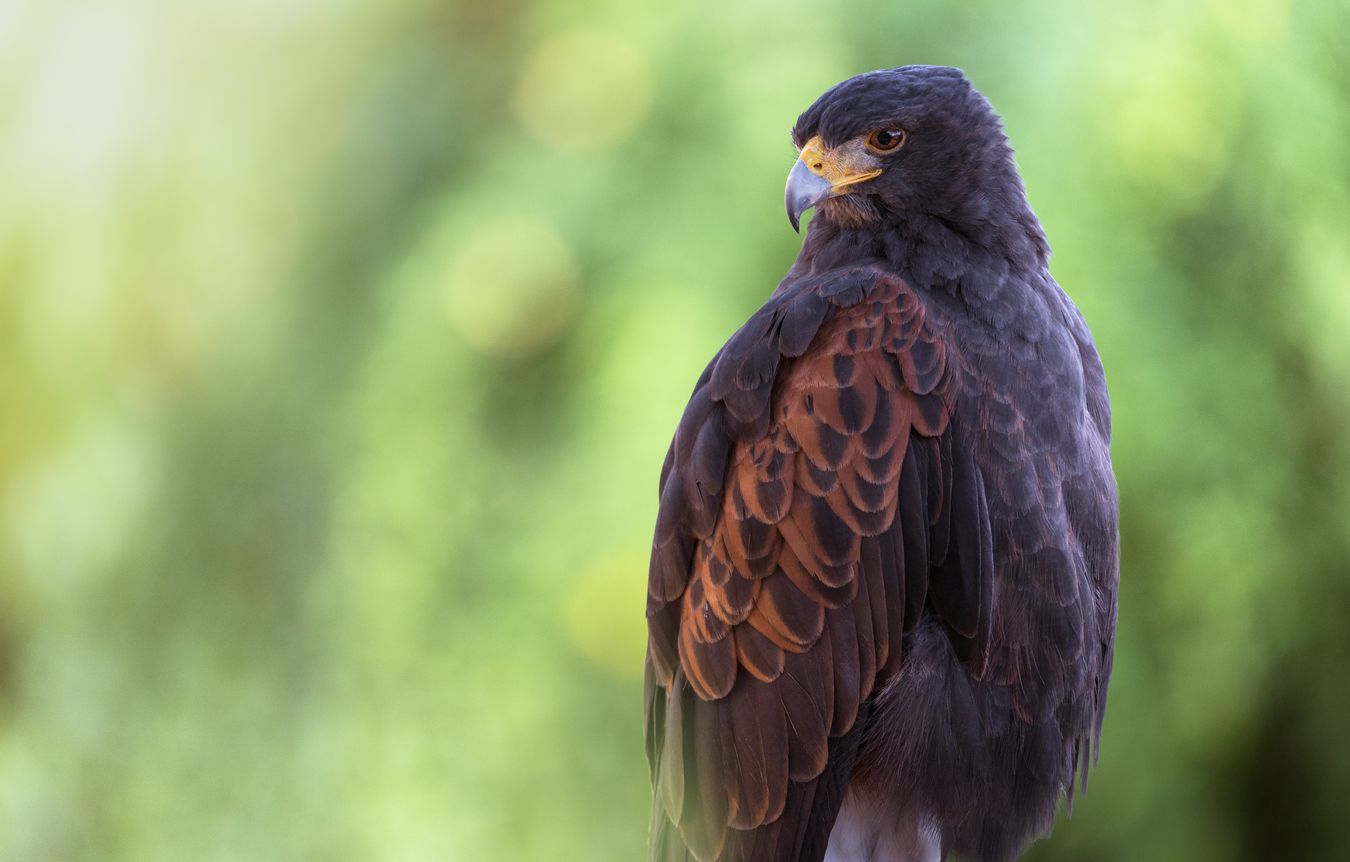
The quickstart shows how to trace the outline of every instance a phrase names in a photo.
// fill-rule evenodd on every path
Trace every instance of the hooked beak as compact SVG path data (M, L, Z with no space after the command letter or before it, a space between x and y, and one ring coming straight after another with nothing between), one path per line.
M812 172L805 163L799 159L789 173L785 193L785 204L789 221L793 229L799 233L800 215L827 198L832 190L831 184L823 177Z
M785 193L785 204L789 221L795 231L799 231L800 218L802 213L834 195L846 193L846 188L875 177L882 172L879 160L867 151L859 139L849 141L833 149L826 148L820 137L816 135L802 147L798 160L789 173Z

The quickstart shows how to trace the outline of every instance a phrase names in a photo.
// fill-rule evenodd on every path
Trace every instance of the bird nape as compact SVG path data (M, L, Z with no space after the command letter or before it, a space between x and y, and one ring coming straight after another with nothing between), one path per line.
M902 862L957 856L987 862L1015 859L1029 842L1049 832L1061 794L1071 798L1099 737L1111 664L1118 576L1117 496L1109 457L1110 417L1103 369L1080 313L1048 273L1049 246L1025 195L999 117L957 69L913 66L861 75L831 88L800 116L792 133L801 156L789 174L785 203L794 228L805 209L816 208L798 258L765 303L724 345L698 380L664 463L649 580L645 734L654 793L650 838L651 860Z

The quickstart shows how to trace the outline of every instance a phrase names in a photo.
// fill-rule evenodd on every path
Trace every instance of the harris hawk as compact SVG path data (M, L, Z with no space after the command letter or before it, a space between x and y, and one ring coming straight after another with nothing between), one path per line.
M726 343L699 378L664 463L649 578L644 734L654 791L649 859L743 862L907 862L956 856L989 862L1015 859L1029 842L1049 832L1061 794L1071 798L1100 734L1113 649L1118 579L1118 497L1109 458L1110 414L1103 368L1081 314L1048 272L1049 245L1026 195L998 114L957 68L911 66L859 75L828 90L799 117L791 134L800 154L788 177L786 204L793 228L806 208L816 208L799 256L763 306Z

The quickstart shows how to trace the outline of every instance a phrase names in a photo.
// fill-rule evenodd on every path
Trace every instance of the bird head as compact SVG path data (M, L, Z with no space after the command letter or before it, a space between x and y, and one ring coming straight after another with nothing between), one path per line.
M788 177L785 199L790 224L797 230L802 212L816 206L819 218L844 229L910 221L916 216L931 216L959 230L966 221L972 229L1016 217L1029 209L1000 120L991 106L958 68L910 66L859 75L836 85L817 99L798 119L791 135L800 155Z

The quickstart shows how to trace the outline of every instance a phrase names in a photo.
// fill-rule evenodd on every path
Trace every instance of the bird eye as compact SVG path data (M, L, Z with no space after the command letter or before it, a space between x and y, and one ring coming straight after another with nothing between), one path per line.
M905 132L901 129L883 129L872 131L867 138L867 144L871 149L881 152L890 152L898 149L905 140Z

